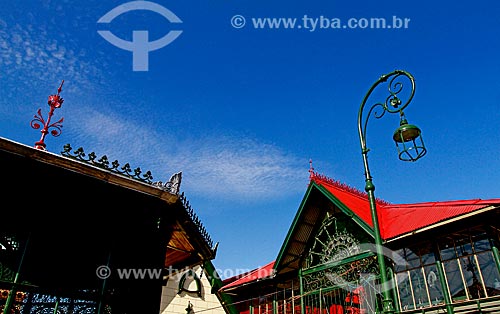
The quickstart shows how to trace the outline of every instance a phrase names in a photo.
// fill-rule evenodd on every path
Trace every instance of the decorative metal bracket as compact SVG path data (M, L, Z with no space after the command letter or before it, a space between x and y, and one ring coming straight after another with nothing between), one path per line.
M152 183L152 185L168 191L172 193L173 194L179 194L182 177L182 172L178 172L178 173L173 174L168 181L164 183L161 181L157 181Z

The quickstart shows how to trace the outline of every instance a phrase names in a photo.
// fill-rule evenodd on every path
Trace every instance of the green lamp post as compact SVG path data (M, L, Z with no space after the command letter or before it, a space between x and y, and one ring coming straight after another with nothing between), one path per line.
M368 120L372 112L377 119L382 117L386 112L393 113L398 113L400 116L400 125L393 134L393 139L397 147L399 159L405 161L415 161L422 157L427 153L421 135L421 130L416 126L408 123L403 111L411 101L414 95L415 89L415 81L413 76L408 72L401 70L397 70L381 76L371 87L365 96L361 104L358 115L358 130L360 141L365 173L365 190L368 195L373 225L377 258L379 267L383 301L383 313L395 313L393 300L391 296L387 275L387 271L383 249L383 245L377 213L376 200L374 193L375 187L369 169L367 155L369 151L366 145L366 129ZM364 121L363 120L363 114L365 106L369 98L376 87L383 83L387 83L388 95L384 102L379 102L372 105ZM397 96L403 89L403 85L402 80L409 81L411 89L405 98L407 99L405 103ZM374 110L378 108L382 110L379 114Z

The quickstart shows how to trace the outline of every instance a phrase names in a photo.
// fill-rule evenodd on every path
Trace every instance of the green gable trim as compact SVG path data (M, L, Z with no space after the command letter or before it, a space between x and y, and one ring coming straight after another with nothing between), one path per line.
M203 267L211 286L211 293L216 295L225 310L229 314L239 314L239 312L236 308L230 295L220 291L220 290L223 285L223 283L215 268L213 264L210 260L204 261Z
M313 186L314 185L310 184L302 200L298 210L295 216L291 226L286 236L283 244L280 250L277 258L273 267L276 271L278 265L280 265L292 236L293 232L298 224L305 206L307 200L312 190Z
M367 233L373 238L374 238L374 233L372 228L363 220L358 216L348 207L343 203L329 191L325 188L324 187L313 182L312 185L313 185L320 191L334 204L345 214L349 217L353 219L353 221L357 224Z
M329 191L327 189L313 181L311 181L302 200L298 210L293 220L290 228L281 247L277 258L274 265L274 269L276 270L280 267L281 263L284 258L290 242L293 238L294 232L300 223L306 207L307 202L314 188L318 190L322 194L330 201L336 206L346 215L351 218L354 222L372 238L374 238L374 233L372 228L363 220L358 216L348 207L343 203Z

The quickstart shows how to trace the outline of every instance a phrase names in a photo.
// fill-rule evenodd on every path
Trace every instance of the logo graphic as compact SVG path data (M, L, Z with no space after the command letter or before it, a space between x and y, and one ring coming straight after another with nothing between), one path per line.
M183 31L177 30L169 31L166 35L159 39L153 41L149 41L149 32L144 30L134 30L132 34L132 41L126 41L114 35L111 31L99 30L98 34L115 46L124 50L131 51L133 56L133 71L148 71L149 67L149 52L162 48L174 41ZM127 12L139 10L146 10L155 12L163 16L171 23L183 23L173 12L162 6L156 3L147 1L132 1L120 5L111 10L99 19L97 23L110 23L117 17Z

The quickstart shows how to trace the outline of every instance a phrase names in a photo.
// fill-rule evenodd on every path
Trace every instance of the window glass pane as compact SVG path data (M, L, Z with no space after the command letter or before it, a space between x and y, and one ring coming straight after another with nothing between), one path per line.
M411 282L415 299L416 307L418 308L425 307L429 306L429 302L424 278L422 273L422 269L418 268L410 271Z
M473 256L468 256L460 259L462 266L464 276L469 294L469 298L474 299L485 297L484 291L475 261Z
M434 264L436 261L436 257L434 256L434 252L433 252L430 250L426 250L421 252L422 256L422 264L425 265Z
M401 308L404 310L409 310L414 309L414 306L412 294L408 272L402 272L396 274L396 278L398 283L398 288L399 296L401 304Z
M399 262L395 263L394 268L395 272L401 272L406 270L407 268L407 263L405 258L405 254L404 249L401 249L392 254L394 255L392 256L396 255L398 261L400 259L405 259L405 263Z
M411 260L409 260L407 261L408 265L408 268L411 269L416 268L421 266L421 263L419 258Z
M436 267L436 265L425 266L424 270L427 282L427 284L432 304L434 304L432 305L444 303L444 299L443 292L439 279L438 275L438 271Z
M461 275L457 260L452 260L443 263L445 270L447 281L450 291L453 300L462 300L466 299L466 295L465 288Z
M447 260L451 259L456 258L456 254L453 240L449 239L446 239L446 240L439 244L440 252L442 261L443 260Z
M418 255L419 255L422 262L422 265L426 265L431 264L435 262L434 253L431 243L427 242L423 242L425 243L419 243L418 248L416 251L418 251Z
M411 249L409 248L405 248L404 251L404 255L407 260L409 259L413 259L418 258L417 254Z
M475 238L474 247L475 252L480 252L488 250L491 250L490 242L488 238L485 238L485 236L482 236L480 239L479 236L476 240ZM474 238L473 239L474 241Z
M420 259L418 254L417 254L411 249L406 248L405 251L406 256L405 256L408 263L408 267L411 268L419 267L420 265Z
M478 261L485 284L487 291L488 296L500 295L500 276L491 251L477 254Z

